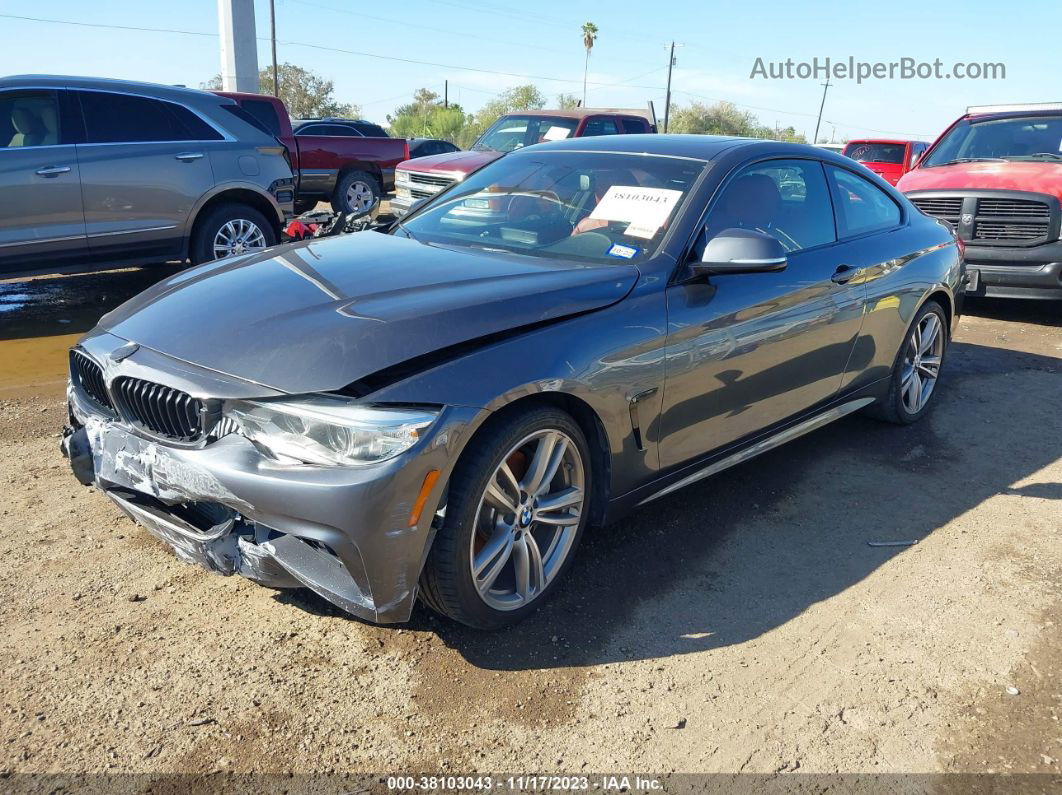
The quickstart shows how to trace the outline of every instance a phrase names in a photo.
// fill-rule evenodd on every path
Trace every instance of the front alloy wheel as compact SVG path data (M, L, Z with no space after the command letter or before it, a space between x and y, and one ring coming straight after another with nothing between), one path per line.
M582 430L569 414L551 407L540 407L499 416L478 432L461 457L449 480L445 508L420 581L420 598L434 610L475 628L493 629L515 623L544 604L571 564L589 513L592 478L588 446Z
M481 498L469 547L470 563L477 592L486 604L495 610L513 610L529 604L543 593L562 566L571 550L585 501L583 464L573 440L561 431L549 429L534 432L514 445L494 472Z

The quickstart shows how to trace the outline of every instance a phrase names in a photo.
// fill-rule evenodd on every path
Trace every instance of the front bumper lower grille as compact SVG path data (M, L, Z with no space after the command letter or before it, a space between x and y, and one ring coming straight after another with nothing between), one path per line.
M111 390L118 404L118 408L124 419L155 434L182 442L192 442L203 436L203 405L201 401L182 391L141 379L121 375L112 382Z

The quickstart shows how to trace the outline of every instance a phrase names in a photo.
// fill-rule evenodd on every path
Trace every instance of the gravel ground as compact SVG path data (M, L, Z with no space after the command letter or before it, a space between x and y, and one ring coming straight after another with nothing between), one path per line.
M0 771L7 772L496 772L684 771L689 772L1062 772L1062 319L1059 306L983 302L961 321L934 412L918 426L899 429L854 416L639 511L620 524L589 534L565 586L548 608L512 630L486 635L444 622L420 607L406 627L380 628L350 619L308 592L276 592L188 567L124 517L100 493L77 485L58 451L64 347L96 316L161 273L128 272L0 285L0 376L0 555L6 573L0 586ZM912 547L869 547L875 540L918 540Z

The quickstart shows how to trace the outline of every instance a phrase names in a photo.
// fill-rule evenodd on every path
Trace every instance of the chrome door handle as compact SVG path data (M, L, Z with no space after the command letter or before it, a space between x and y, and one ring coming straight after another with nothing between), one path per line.
M70 172L71 168L68 166L48 166L35 170L37 175L46 177L55 176L64 173Z
M838 284L845 284L854 278L861 269L857 267L843 264L838 266L830 280Z
M175 158L184 162L189 162L203 158L205 154L196 152L183 152L175 155Z

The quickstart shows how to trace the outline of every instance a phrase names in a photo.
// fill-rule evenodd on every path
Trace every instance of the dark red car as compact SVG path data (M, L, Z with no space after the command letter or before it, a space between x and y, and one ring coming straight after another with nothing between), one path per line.
M656 133L655 115L650 104L648 111L638 110L577 108L573 110L534 110L515 112L501 117L477 139L470 150L419 158L399 164L396 176L396 196L391 202L392 213L400 217L408 212L413 203L431 196L508 152L538 143L576 137L624 134Z
M1062 117L1062 103L971 107L938 138L912 171L902 178L897 186L923 212L947 222L965 243L968 294L1007 297L1062 299Z
M861 163L894 186L902 176L914 167L918 160L928 147L928 142L902 139L858 139L849 141L845 146L842 154Z
M379 137L358 137L337 129L332 135L324 124L304 125L294 132L290 117L282 101L272 96L248 93L214 92L233 99L262 128L273 135L287 147L296 184L295 212L302 212L322 201L331 203L334 211L348 213L364 210L394 187L395 166L409 157L408 141L402 139Z

